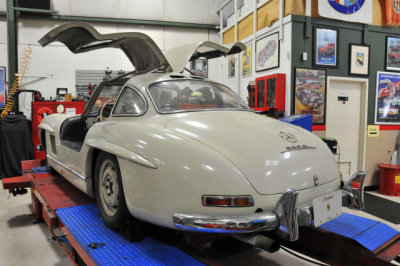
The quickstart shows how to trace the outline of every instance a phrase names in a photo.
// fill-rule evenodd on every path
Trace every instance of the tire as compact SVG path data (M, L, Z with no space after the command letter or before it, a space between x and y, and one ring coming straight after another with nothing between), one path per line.
M114 230L119 231L123 226L129 217L129 212L126 203L124 194L119 166L116 157L108 153L101 152L97 159L95 171L95 192L96 202L104 222L108 227Z

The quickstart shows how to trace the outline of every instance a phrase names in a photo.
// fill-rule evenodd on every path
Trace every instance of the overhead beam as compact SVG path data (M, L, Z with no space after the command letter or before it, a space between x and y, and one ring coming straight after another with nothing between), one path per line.
M117 18L95 17L77 16L55 15L50 16L45 18L49 18L57 20L74 21L96 22L105 23L110 23L131 24L140 25L163 26L177 27L196 28L216 30L220 30L218 25L194 23L176 22L167 21L149 20L131 19Z
M14 11L18 11L27 13L31 13L48 14L55 14L59 12L56 10L37 9L33 8L14 7L13 9Z

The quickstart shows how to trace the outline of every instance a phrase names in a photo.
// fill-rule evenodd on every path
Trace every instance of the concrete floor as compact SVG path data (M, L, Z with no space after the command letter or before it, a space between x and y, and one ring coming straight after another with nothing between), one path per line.
M38 224L34 224L34 219L31 214L30 203L30 191L24 195L15 197L9 196L8 191L0 189L0 265L61 265L74 265L63 252L56 242L46 240L51 234L48 228L44 223ZM307 265L316 265L296 257L282 249L277 252L272 254L258 249L250 249L242 253L223 259L223 264L236 265L248 265L250 260L252 265L294 265L298 266ZM382 221L382 220L366 213L353 211L346 209L344 211L377 220ZM387 224L400 231L400 224L396 225L386 222ZM389 197L389 199L393 199L400 202L400 197Z

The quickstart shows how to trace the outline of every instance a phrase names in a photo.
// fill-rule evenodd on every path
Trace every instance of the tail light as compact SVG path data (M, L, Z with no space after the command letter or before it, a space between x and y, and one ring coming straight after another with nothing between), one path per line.
M203 206L220 207L249 207L254 206L254 202L252 196L219 196L203 195L202 198L202 202Z

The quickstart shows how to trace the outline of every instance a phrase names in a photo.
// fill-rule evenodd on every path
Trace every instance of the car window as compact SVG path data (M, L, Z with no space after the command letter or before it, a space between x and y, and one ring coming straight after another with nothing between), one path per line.
M227 87L217 83L201 80L171 80L152 84L149 86L148 91L158 111L164 113L203 110L228 109L250 110L245 102L236 94Z
M121 90L122 86L120 85L105 85L102 89L96 100L89 113L90 116L97 116L99 113L99 111L104 104L108 101L112 100L116 100Z
M113 115L138 115L143 114L146 110L146 102L145 100L138 91L129 87L126 87L121 94L114 108Z

